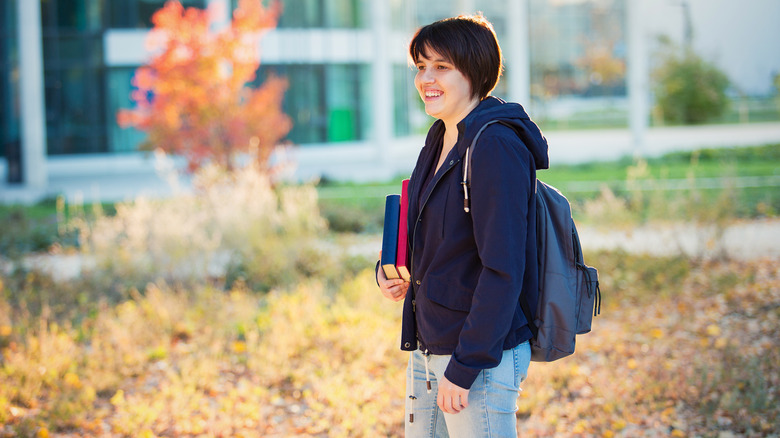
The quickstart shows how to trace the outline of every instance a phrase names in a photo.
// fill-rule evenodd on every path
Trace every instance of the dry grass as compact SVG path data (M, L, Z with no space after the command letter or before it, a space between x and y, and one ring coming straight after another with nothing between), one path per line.
M401 436L403 431L404 377L407 356L398 350L401 306L380 297L369 261L364 261L362 271L323 240L315 199L305 190L289 197L247 175L248 182L216 178L199 195L164 204L138 202L117 208L117 215L83 225L84 250L101 268L79 280L63 284L34 271L0 274L0 437L97 436L105 437L288 436L347 437ZM605 304L592 333L580 337L576 355L553 364L533 364L518 403L521 436L664 437L778 436L780 409L780 269L775 260L745 262L641 257L603 252L585 258L600 269ZM242 267L213 277L201 262L228 250ZM263 210L244 207L256 199L268 199ZM257 211L256 215L236 216L243 211Z
M227 292L208 287L187 291L151 283L143 293L114 306L105 306L77 326L36 318L16 318L7 304L0 306L0 341L3 347L0 374L0 420L5 423L2 436L398 436L402 434L405 355L397 350L399 306L380 297L369 270L345 281L337 292L329 292L318 282L308 282L295 289L259 296L239 283ZM719 261L688 265L670 274L666 268L680 261L648 259L606 254L594 257L601 265L606 304L592 334L581 336L575 356L553 364L533 364L519 402L519 425L525 436L715 436L725 430L741 436L773 436L778 425L780 386L778 331L780 315L780 270L772 261L741 263ZM666 293L656 293L663 284L670 285Z

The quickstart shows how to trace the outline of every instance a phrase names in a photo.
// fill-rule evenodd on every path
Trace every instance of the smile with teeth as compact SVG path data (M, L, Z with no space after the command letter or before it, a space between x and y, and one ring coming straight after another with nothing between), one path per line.
M442 92L433 90L428 90L426 91L425 92L425 97L437 97L441 96Z

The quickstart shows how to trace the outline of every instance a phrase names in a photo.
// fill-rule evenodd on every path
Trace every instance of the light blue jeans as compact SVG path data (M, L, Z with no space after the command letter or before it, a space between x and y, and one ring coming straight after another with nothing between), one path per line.
M468 407L456 414L446 414L436 405L437 381L443 374L450 360L450 355L425 355L419 350L412 353L407 371L407 391L405 425L405 437L410 438L448 438L517 437L516 417L518 396L521 383L526 379L531 354L529 342L525 342L510 350L505 350L500 363L496 368L486 369L479 373L469 392ZM426 360L427 362L432 389L429 394L426 389ZM409 397L412 388L411 375L414 370L414 401ZM410 416L413 412L415 421L410 422Z

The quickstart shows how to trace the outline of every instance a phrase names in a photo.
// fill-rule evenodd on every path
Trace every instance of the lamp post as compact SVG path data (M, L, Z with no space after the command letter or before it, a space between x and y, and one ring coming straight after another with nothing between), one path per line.
M643 23L645 0L626 0L628 38L627 66L628 74L627 80L629 103L629 126L631 131L632 147L635 156L641 156L645 150L645 135L648 127L649 107L649 80L647 46L647 38Z

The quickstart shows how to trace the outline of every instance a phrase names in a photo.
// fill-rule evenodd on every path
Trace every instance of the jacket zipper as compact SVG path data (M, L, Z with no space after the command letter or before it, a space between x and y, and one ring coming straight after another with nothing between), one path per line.
M416 232L424 209L433 192L438 184L444 177L446 174L454 168L456 164L460 162L460 159L454 159L449 163L449 167L445 169L439 177L431 182L432 186L430 190L428 190L428 194L419 210L417 218L415 221L414 229L412 235L412 243L410 264L411 272L411 278L416 281L418 281L415 276L414 269L414 259L416 239ZM416 316L416 297L413 297L412 302L413 312ZM419 333L417 335L418 344L423 344L420 340Z
M432 181L432 187L419 210L414 226L412 237L412 249L410 261L411 277L415 281L414 264L414 251L416 240L416 235L417 227L420 221L422 213L431 195L440 181L461 159L456 159L451 161L449 167L443 171L439 178ZM429 375L428 365L429 353L420 340L419 332L416 332L417 343L419 348L424 351L425 369L426 367L426 390L429 394L432 390ZM417 398L414 394L414 360L412 356L410 363L412 364L411 376L412 376L411 382L410 407L410 414L409 419L410 423L414 423L414 403ZM416 320L416 298L412 297L413 316Z

